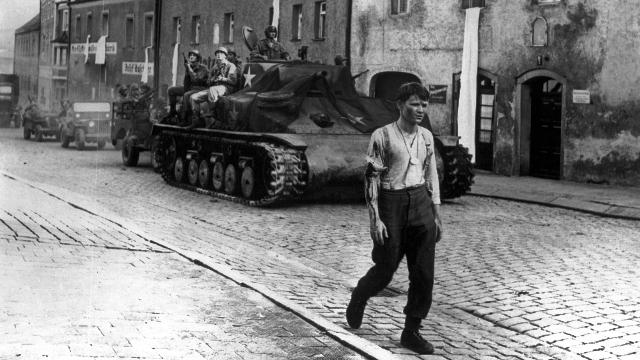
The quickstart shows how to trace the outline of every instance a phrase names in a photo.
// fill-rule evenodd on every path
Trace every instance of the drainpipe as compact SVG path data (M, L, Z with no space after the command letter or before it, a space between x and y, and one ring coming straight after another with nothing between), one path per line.
M345 36L345 57L348 59L347 64L350 73L351 71L351 34L352 18L352 14L353 0L347 0L347 18Z
M162 6L161 8L162 0L155 0L155 6L154 41L154 57L154 74L153 72L154 80L154 87L156 94L155 96L158 97L160 89L159 88L159 76L160 62L159 64L160 56L160 40L161 26Z

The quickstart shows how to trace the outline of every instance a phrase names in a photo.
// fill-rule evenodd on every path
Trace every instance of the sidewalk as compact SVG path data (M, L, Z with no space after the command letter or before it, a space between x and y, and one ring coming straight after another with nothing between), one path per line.
M636 220L640 220L640 187L622 187L590 184L530 177L510 177L497 175L483 171L476 171L475 182L472 186L469 195L491 197L538 204L575 210L603 216Z

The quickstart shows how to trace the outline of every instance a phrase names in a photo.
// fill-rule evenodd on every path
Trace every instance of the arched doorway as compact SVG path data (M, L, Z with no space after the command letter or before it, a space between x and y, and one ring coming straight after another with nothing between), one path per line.
M518 93L520 97L519 122L520 126L519 139L519 175L529 175L539 177L557 179L562 178L563 153L563 137L566 90L566 79L548 70L534 70L519 77L517 81Z
M420 79L416 76L410 73L390 71L388 72L381 72L373 76L371 80L370 91L370 96L377 98L381 98L390 100L394 100L397 95L397 91L402 84L410 82L417 82L421 83Z

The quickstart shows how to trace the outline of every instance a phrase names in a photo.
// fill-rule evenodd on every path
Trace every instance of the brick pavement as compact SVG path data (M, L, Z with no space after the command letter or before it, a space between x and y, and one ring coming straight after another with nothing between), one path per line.
M126 229L13 180L0 176L0 281L3 285L0 293L0 359L153 359L298 359L323 358L362 359L360 355L340 344L293 314L282 309L259 294L192 263L165 248L152 244Z
M633 358L639 353L637 283L634 271L638 256L634 240L640 237L636 222L594 217L563 210L489 199L466 197L443 206L447 237L438 249L436 303L423 331L436 341L440 358L588 358ZM362 205L315 205L299 204L273 209L250 209L185 192L162 184L158 176L143 168L122 170L116 154L106 152L82 153L85 160L77 165L88 170L96 163L102 182L68 186L71 175L62 173L50 181L93 196L98 203L128 216L140 227L158 234L160 239L201 253L251 277L343 326L343 311L349 289L369 265L365 210ZM397 344L407 273L400 271L386 296L373 299L363 327L357 333L401 355L404 351ZM113 200L116 193L126 194L129 200ZM22 172L33 180L39 178L37 174ZM44 175L48 172L44 166L38 170ZM10 170L21 172L14 163ZM382 322L380 326L373 325L371 320Z

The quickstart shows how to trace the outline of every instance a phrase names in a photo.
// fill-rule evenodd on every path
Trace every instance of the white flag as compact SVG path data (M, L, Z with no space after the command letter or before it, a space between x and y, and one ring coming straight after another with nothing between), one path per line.
M273 17L271 25L278 27L279 17L279 0L273 0Z
M84 50L85 61L83 62L86 64L88 63L89 53L89 48L90 42L89 44L90 35L87 35L87 37Z
M101 36L98 41L96 45L95 65L96 64L105 64L106 56L106 37L108 36Z
M178 70L178 61L179 43L176 43L174 47L173 57L172 62L172 86L176 86L177 82Z
M150 46L146 47L145 48L145 59L144 66L141 77L141 82L146 84L147 83L148 83L149 72L148 70L149 67L148 50L152 47Z
M474 158L471 162L475 162L475 132L477 84L478 50L478 40L479 18L481 8L475 7L466 9L466 14L462 60L461 84L458 108L458 134L460 137L460 143L469 148L469 152Z

